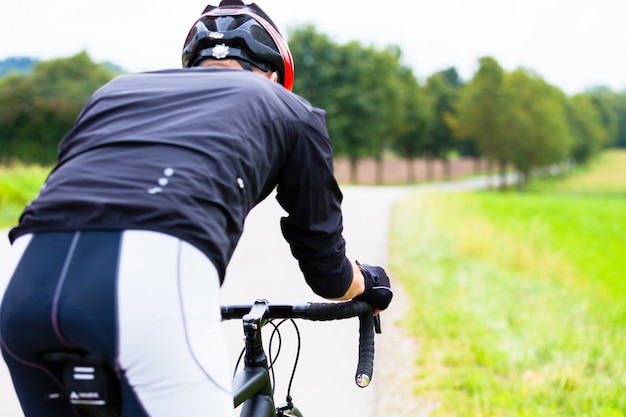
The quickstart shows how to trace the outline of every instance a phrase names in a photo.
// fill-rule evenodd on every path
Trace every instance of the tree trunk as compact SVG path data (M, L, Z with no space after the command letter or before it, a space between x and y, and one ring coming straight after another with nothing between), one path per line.
M354 157L350 157L350 182L353 184L357 184L358 180L358 159Z
M383 175L383 162L382 158L378 157L376 159L376 183L380 185L382 185L384 180Z
M410 183L414 183L416 182L415 163L415 158L409 156L408 161L408 182Z
M487 159L486 162L486 167L487 189L491 189L493 188L492 181L492 171L493 163L491 159Z
M442 159L443 169L443 174L445 179L451 179L451 163L449 159L445 158Z
M473 165L473 169L475 174L480 173L482 169L482 162L480 157L477 156L472 158L474 163Z
M506 161L501 160L500 162L499 160L500 183L500 189L502 190L506 190L507 188L507 183L506 178L507 172L507 165Z
M529 171L525 169L519 169L518 172L518 180L517 185L518 191L523 192L527 191L526 190L530 175Z
M426 158L427 178L427 180L431 181L434 180L434 159L431 155L427 155Z

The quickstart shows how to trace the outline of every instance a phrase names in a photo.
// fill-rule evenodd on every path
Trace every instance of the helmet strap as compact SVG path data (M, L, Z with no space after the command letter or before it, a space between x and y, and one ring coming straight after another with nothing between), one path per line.
M251 64L247 61L243 59L237 59L237 60L243 69L247 71L253 71L252 68Z

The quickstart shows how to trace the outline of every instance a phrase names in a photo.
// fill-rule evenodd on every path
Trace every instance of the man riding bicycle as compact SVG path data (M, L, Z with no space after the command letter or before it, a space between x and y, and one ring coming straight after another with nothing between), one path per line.
M272 21L256 4L237 0L223 0L218 7L208 6L190 30L183 48L183 68L119 76L92 95L58 149L58 161L36 199L25 208L18 225L9 232L12 243L11 277L0 306L0 331L2 352L26 417L49 415L60 417L81 415L68 401L45 399L60 388L60 370L41 358L46 352L64 350L90 353L106 360L121 382L124 417L147 417L229 415L233 407L225 346L221 336L218 292L249 211L276 188L276 198L288 215L281 219L281 229L312 291L329 299L364 299L380 310L387 308L392 296L387 275L381 268L358 264L347 259L342 234L341 193L332 173L332 150L323 112L291 92L295 73L289 48Z

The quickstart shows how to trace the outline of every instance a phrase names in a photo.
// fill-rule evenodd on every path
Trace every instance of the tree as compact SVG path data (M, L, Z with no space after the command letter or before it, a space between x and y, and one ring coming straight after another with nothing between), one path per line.
M598 154L608 141L608 133L602 121L599 113L590 96L586 94L578 94L573 96L568 100L566 110L567 119L573 142L572 156L577 164L585 164L596 155Z
M615 145L622 148L626 148L626 90L620 94L616 98L616 108L618 129L616 138Z
M571 154L573 140L568 126L565 112L566 96L561 90L548 84L544 80L524 69L519 68L506 76L505 94L508 105L507 111L503 112L503 121L507 128L506 141L507 146L504 158L512 163L516 169L519 177L518 184L519 188L524 190L534 171L540 168L544 168L563 161Z
M495 59L490 57L479 58L479 68L472 79L460 89L456 103L454 117L448 117L448 124L452 127L455 137L466 140L471 138L475 143L479 153L491 161L498 161L501 168L501 174L504 175L508 156L508 145L505 140L508 130L505 119L507 113L511 111L510 103L504 92L505 72Z
M33 130L34 122L38 109L35 85L25 77L17 73L13 73L0 80L0 162L5 163L14 159L29 160L29 156L38 153L34 148L37 144L33 141L27 140L35 134Z
M362 96L355 93L354 84L362 78L353 68L352 62L358 62L358 50L352 51L333 42L325 35L318 33L314 26L307 25L289 33L289 42L293 55L296 78L294 85L294 92L305 98L315 106L322 108L326 111L328 128L336 155L349 155L351 162L351 175L353 182L356 178L356 165L358 158L364 154L363 145L359 137L351 134L357 129L352 129L354 117L359 117L362 105L355 103L354 97L358 100Z
M617 142L619 130L618 112L619 106L619 96L607 87L597 87L585 92L590 98L598 113L602 124L607 133L607 137L604 146L614 146Z
M428 96L424 88L420 86L411 70L407 70L404 74L400 74L400 78L403 84L403 94L401 98L401 108L404 110L402 123L396 134L392 145L394 150L400 155L409 160L409 169L408 178L411 183L417 178L414 168L414 160L419 156L423 155L426 144L431 131L434 117L434 113Z
M450 118L455 113L454 104L457 98L458 90L462 84L455 68L452 68L436 73L428 77L425 89L430 98L434 116L433 117L429 138L425 145L427 156L439 159L443 161L445 169L445 176L450 178L449 165L449 156L455 147L456 143L453 131L450 122ZM432 169L429 169L429 177L433 178Z
M352 181L356 181L356 169L358 161L363 157L372 156L379 161L377 173L378 181L381 181L381 162L385 150L391 146L392 140L403 127L405 117L403 101L406 76L408 69L401 64L401 50L393 45L379 50L371 46L365 47L356 41L341 45L334 44L327 36L317 33L313 26L306 26L290 33L289 41L294 57L294 63L297 73L294 91L308 100L314 105L325 109L327 113L327 124L336 154L347 156L351 162Z
M45 164L54 162L58 143L70 128L85 102L94 91L115 76L101 64L93 63L84 51L72 57L39 62L28 75L13 74L0 80L0 140L2 144L3 153L0 157L3 161L14 159Z
M381 128L373 123L375 107L381 104L371 99L368 73L371 67L361 45L357 41L340 46L338 68L334 85L335 114L334 112L329 119L329 128L334 138L335 147L339 155L346 155L351 163L352 180L356 181L356 169L358 160L374 153L374 138L380 134Z
M293 54L294 66L296 70L294 88L294 92L310 101L314 105L323 109L332 114L336 113L334 95L335 87L332 83L337 80L339 68L339 45L331 41L329 37L316 31L315 26L307 25L289 33L289 45Z
M367 50L371 55L370 67L365 74L368 79L364 82L369 86L365 93L373 106L370 108L371 116L370 120L371 124L372 141L373 147L372 151L377 163L376 179L379 184L383 182L382 172L384 154L386 150L392 148L394 140L405 128L404 124L407 118L408 109L404 107L407 89L416 91L411 87L411 83L417 83L416 79L411 76L411 71L401 63L402 54L400 49L394 46L378 50L371 48Z

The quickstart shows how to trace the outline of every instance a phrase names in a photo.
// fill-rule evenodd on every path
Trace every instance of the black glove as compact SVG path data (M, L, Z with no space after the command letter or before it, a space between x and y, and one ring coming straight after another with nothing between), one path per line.
M360 295L355 297L354 299L365 301L367 302L379 310L383 310L387 308L391 301L393 296L393 293L391 289L390 280L383 268L365 264L361 264L357 261L356 263L359 267L365 279L365 291Z

